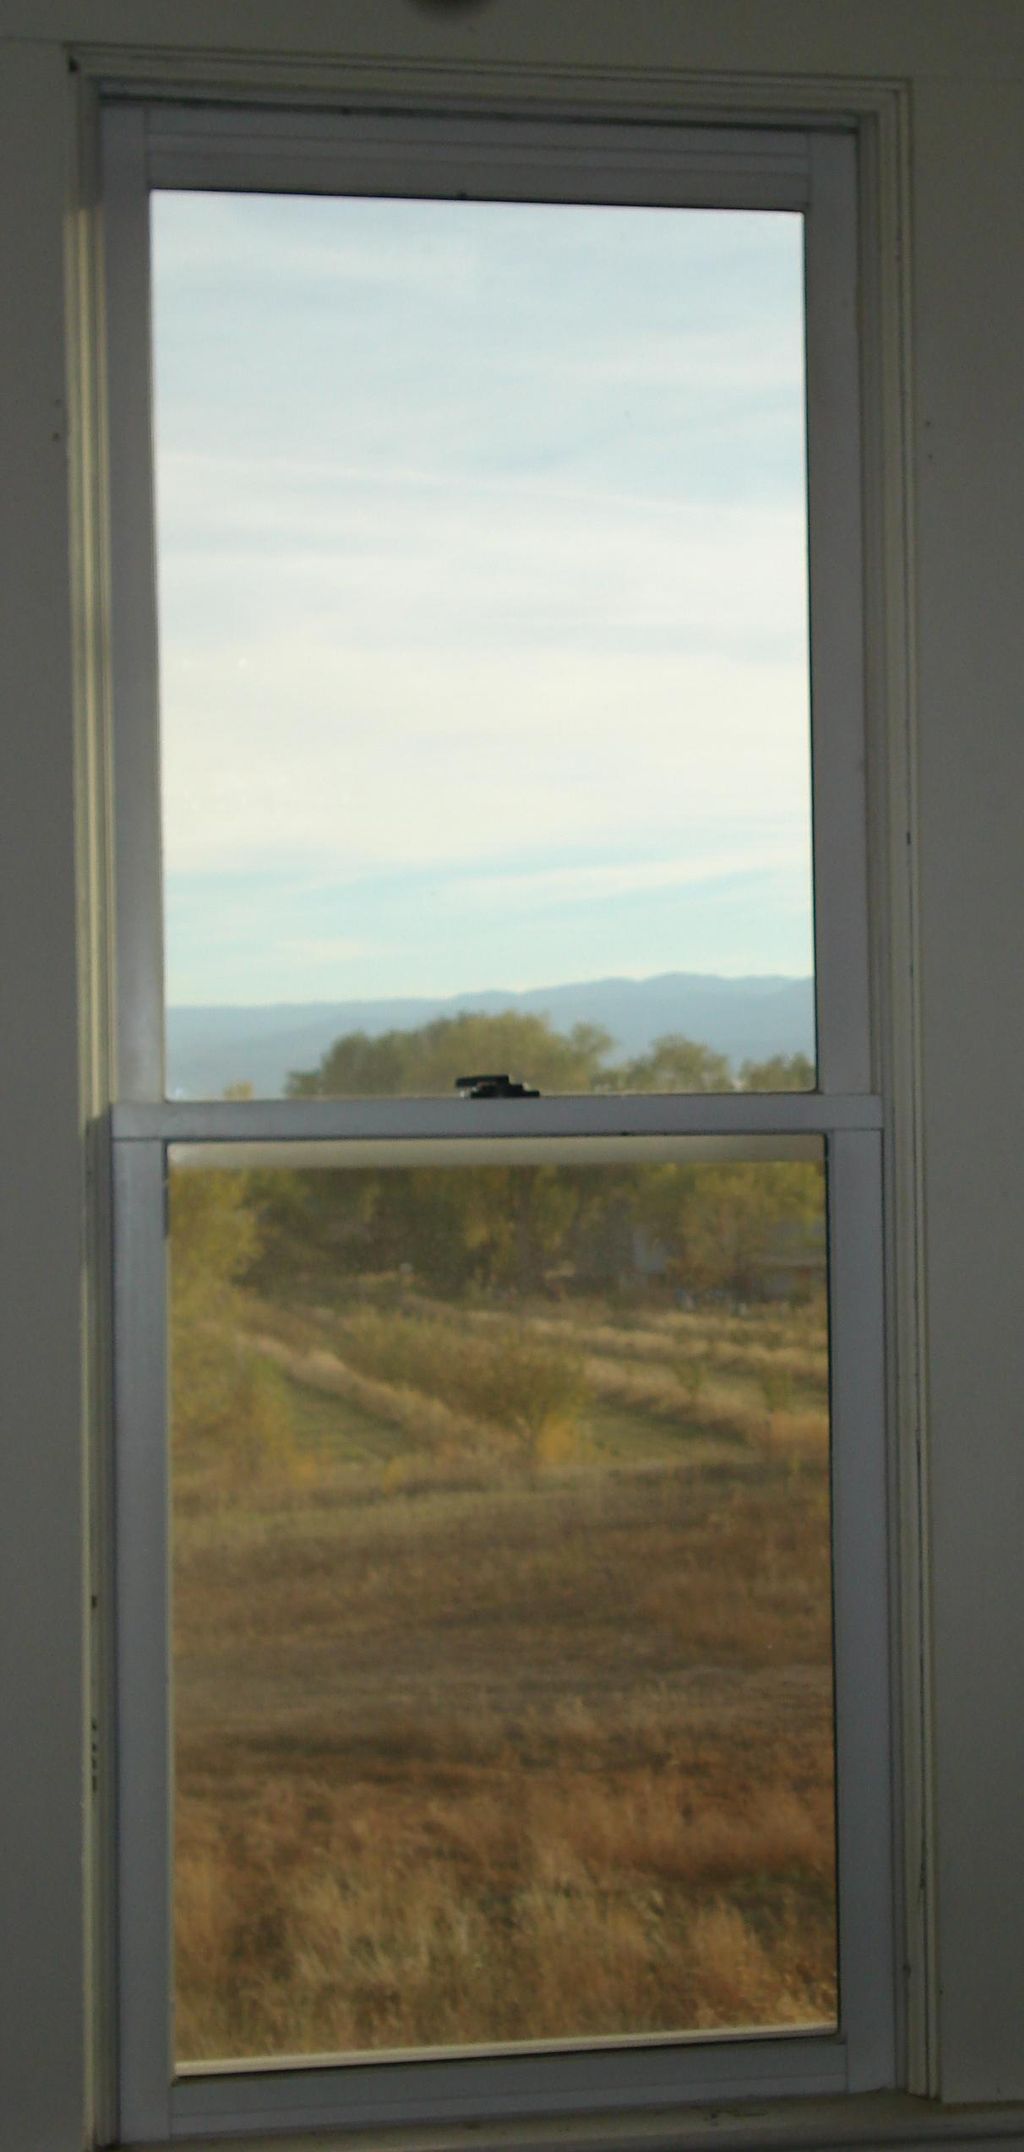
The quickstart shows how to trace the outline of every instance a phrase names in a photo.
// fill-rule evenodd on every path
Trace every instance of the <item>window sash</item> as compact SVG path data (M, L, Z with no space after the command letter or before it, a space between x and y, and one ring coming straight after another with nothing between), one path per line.
M880 1128L883 1114L879 1097L869 1093L824 1097L816 1093L717 1093L691 1094L595 1094L582 1097L555 1095L519 1099L395 1098L174 1101L114 1107L111 1126L115 1140L161 1137L168 1141L327 1141L486 1137L650 1137L659 1135L768 1136L823 1134L845 1128Z
M796 129L676 127L655 123L600 123L505 116L501 119L377 111L344 114L221 108L164 101L143 108L147 178L152 187L440 197L451 194L481 199L652 202L685 207L806 209L811 193L812 137Z
M151 387L148 192L153 185L298 188L326 191L376 190L389 178L392 191L432 196L450 187L508 198L654 201L701 205L802 208L805 219L805 300L813 827L829 835L814 851L817 1084L823 1094L871 1091L863 718L863 662L860 606L849 600L863 585L856 296L856 151L851 131L798 132L610 127L531 122L237 113L219 108L113 105L104 117L104 195L107 320L116 843L117 847L118 1097L156 1103L164 1097L164 1020L160 786ZM453 163L472 148L473 173Z
M172 1782L165 1198L167 1143L153 1134L122 1138L114 1144L119 1807L122 1884L119 1912L119 2012L123 2134L139 2140L271 2124L284 2128L334 2121L372 2126L663 2104L673 2100L868 2090L891 2082L893 2068L888 1593L881 1292L881 1135L876 1129L846 1129L827 1138L840 2031L726 2033L533 2043L519 2052L446 2051L436 2057L327 2059L174 2068L172 2032ZM211 1145L209 1163L225 1164L228 1145ZM240 1143L233 1162L251 1164L249 1146ZM458 1140L435 1147L451 1161ZM491 1144L491 1162L514 1149ZM351 1165L367 1162L358 1144Z

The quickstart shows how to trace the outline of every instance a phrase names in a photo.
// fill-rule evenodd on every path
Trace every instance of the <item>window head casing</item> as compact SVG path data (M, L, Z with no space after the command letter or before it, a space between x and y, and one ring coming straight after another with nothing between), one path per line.
M159 108L110 110L107 159L117 741L122 1104L114 1112L117 1162L122 1786L121 2021L126 2135L332 2119L378 2122L594 2107L748 2092L858 2088L892 2081L884 1508L879 1310L879 1110L869 1082L859 623L849 590L860 589L852 139L848 137L368 118L348 121ZM152 509L147 414L139 399L148 305L146 192L152 186L250 190L789 210L805 216L818 1087L815 1093L675 1092L463 1101L427 1097L189 1101L163 1098L159 767ZM430 2056L317 2059L316 2069L174 2066L171 1855L166 1820L175 1726L166 1702L168 1512L176 1491L167 1471L164 1192L170 1150L179 1189L190 1168L210 1191L222 1174L323 1166L371 1191L378 1218L407 1165L469 1187L458 1166L525 1187L524 1175L632 1167L647 1175L813 1165L827 1147L840 2022L837 2030L702 2041L686 2028L649 2038L635 2022L596 2041L562 2027L553 2039L484 2041L492 2053L454 2053L461 2041L427 2041ZM383 1316L346 1331L348 1358L363 1352L363 1382ZM664 1242L651 1254L656 1299L669 1277ZM654 1213L629 1214L635 1252ZM578 1219L571 1258L578 1274L585 1227Z

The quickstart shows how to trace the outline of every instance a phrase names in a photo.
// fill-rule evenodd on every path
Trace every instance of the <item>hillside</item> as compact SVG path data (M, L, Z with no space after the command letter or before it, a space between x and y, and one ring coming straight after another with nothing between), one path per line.
M764 977L733 978L670 972L644 980L616 978L517 992L483 990L446 998L417 998L255 1006L171 1007L167 1027L168 1092L174 1097L220 1096L231 1084L249 1083L258 1097L281 1096L290 1071L314 1068L333 1041L347 1032L362 1031L374 1036L393 1029L413 1029L440 1017L470 1010L487 1014L510 1010L547 1016L555 1029L566 1033L579 1021L600 1025L612 1036L623 1059L646 1051L656 1038L671 1032L693 1038L728 1056L734 1065L780 1053L814 1053L813 981L808 978Z

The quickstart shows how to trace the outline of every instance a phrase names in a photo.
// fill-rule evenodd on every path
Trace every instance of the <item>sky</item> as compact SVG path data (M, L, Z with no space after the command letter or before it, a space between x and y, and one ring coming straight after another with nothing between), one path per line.
M812 970L801 219L781 213L165 193L154 197L154 322L166 959L170 1003L244 1004L446 994L671 971L806 974Z

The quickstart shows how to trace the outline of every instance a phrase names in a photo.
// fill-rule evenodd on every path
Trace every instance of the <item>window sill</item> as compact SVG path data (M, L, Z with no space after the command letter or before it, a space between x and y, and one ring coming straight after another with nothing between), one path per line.
M863 2147L882 2152L898 2147L941 2147L943 2152L992 2143L1014 2152L1024 2152L1024 2108L1018 2104L989 2104L951 2107L903 2094L877 2093L843 2099L740 2103L585 2118L541 2119L490 2124L470 2123L397 2130L349 2132L335 2128L295 2134L232 2138L233 2152L677 2152L776 2152L833 2152L833 2148ZM172 2144L137 2147L138 2152L224 2152L224 2139L178 2139Z

